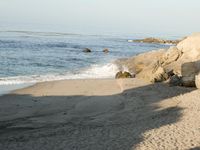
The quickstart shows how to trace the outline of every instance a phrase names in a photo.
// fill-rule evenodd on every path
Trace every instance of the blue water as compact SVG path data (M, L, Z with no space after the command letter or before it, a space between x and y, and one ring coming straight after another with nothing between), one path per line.
M140 53L156 49L168 47L168 45L138 43L129 43L128 39L134 39L134 37L123 36L95 35L84 35L74 34L38 32L12 31L0 31L0 85L35 82L64 79L89 78L96 78L113 77L117 70L117 67L112 62L119 58L129 57ZM82 52L84 48L90 48L93 53L84 53ZM107 47L110 51L107 55L101 51Z

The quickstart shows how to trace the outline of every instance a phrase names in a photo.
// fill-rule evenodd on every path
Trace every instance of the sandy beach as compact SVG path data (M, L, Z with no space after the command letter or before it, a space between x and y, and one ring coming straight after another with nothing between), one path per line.
M200 150L200 18L200 1L196 0L167 0L163 1L159 0L92 0L0 0L0 150Z
M162 83L151 84L138 79L94 79L90 80L67 80L39 83L33 86L23 89L15 91L13 93L6 95L0 97L0 149L13 150L32 150L63 149L70 150L74 149L81 150L122 150L137 149L146 150L179 149L183 150L200 148L200 118L198 117L200 113L200 91L194 88L176 87L170 87Z

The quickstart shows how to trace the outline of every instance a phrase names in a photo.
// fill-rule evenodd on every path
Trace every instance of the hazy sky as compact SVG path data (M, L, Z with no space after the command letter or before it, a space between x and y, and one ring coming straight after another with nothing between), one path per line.
M73 33L90 33L99 34L103 33L132 34L136 33L155 34L188 34L188 33L200 31L200 0L0 0L0 30L10 29L13 30L25 30L48 31L61 31Z

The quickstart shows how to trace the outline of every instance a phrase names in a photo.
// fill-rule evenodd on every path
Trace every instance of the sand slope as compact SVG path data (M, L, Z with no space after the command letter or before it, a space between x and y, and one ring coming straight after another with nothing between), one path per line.
M17 91L11 94L0 97L0 149L21 150L50 150L54 149L77 150L118 150L141 149L147 150L151 149L155 150L170 149L190 149L200 147L200 91L191 88L175 87L169 87L163 84L153 84L145 83L137 79L126 79L122 80L107 79L103 80L70 80L41 83L25 89Z

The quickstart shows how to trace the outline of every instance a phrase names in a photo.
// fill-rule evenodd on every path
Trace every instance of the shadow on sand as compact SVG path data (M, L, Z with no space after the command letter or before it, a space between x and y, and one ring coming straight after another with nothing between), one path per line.
M190 92L195 89L191 88L175 87L169 87L163 84L154 84L127 90L119 94L106 96L53 96L33 97L30 95L7 95L0 97L0 105L10 101L6 109L14 109L8 111L8 113L0 111L0 116L16 116L15 119L1 120L0 125L0 149L15 149L19 150L26 149L46 149L85 150L127 150L135 147L138 143L143 141L142 134L149 130L158 128L165 125L176 123L180 119L182 109L176 106L160 109L158 103L166 99Z

